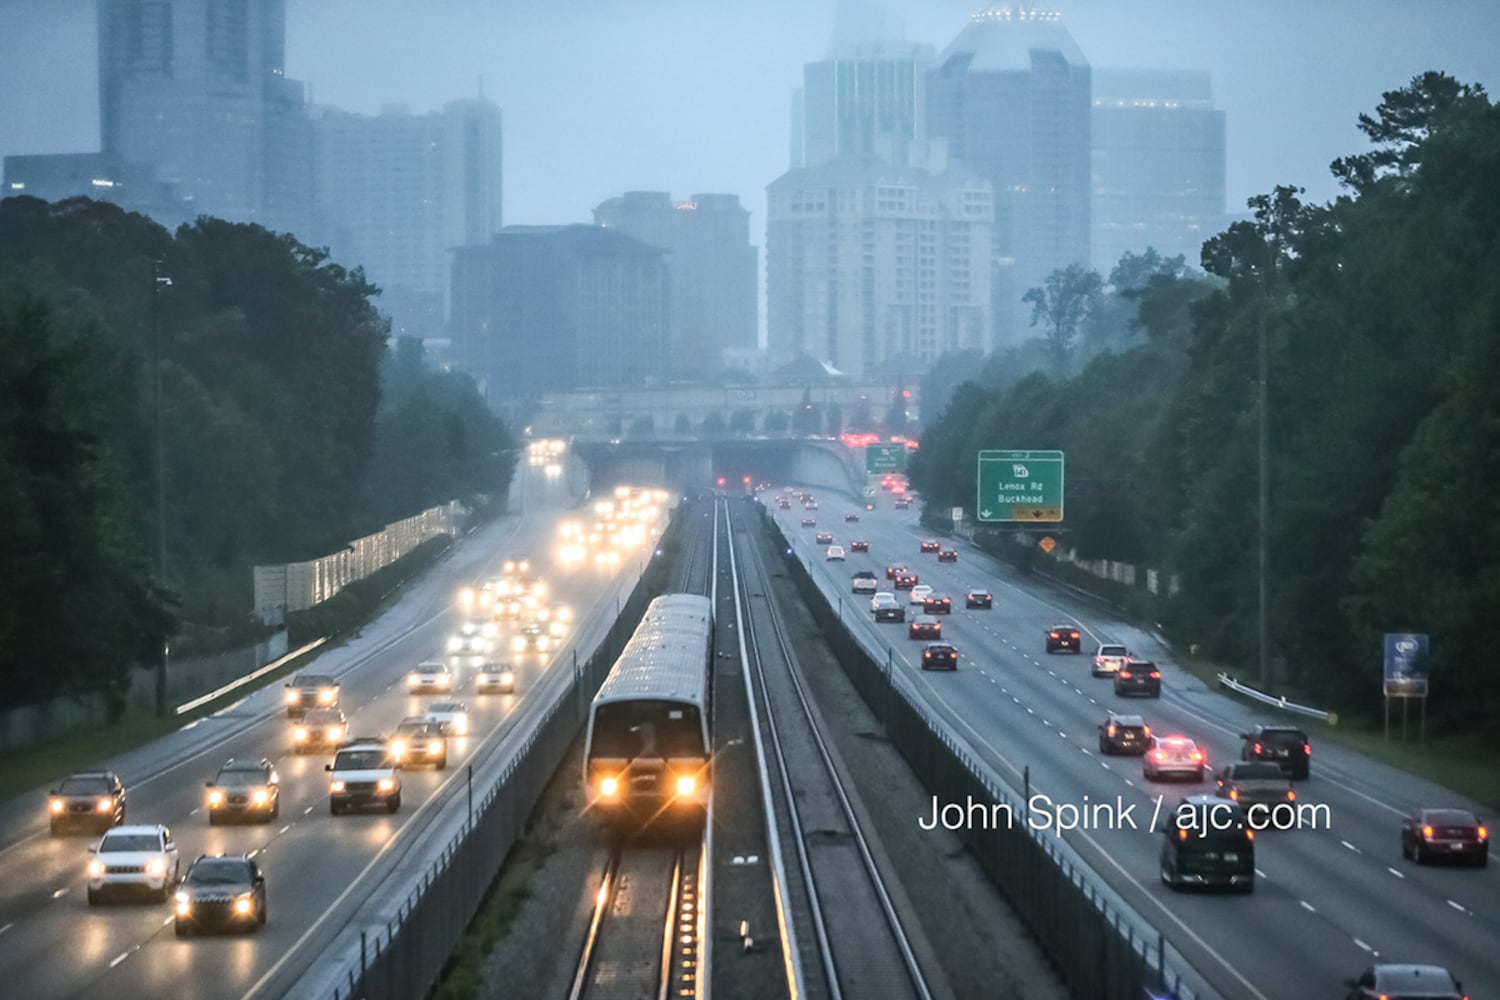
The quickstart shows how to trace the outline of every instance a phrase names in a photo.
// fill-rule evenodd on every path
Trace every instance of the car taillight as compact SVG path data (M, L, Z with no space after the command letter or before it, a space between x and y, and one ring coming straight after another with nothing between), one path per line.
M1188 836L1188 832L1186 829L1179 827L1178 830L1178 840L1186 840Z
M1203 754L1199 751L1194 750L1191 754L1191 759L1195 761L1203 761Z
M1303 752L1305 756L1310 756L1311 752L1310 744L1303 744Z
M1296 797L1295 791L1289 789L1287 792L1287 801L1295 801Z
M1149 725L1143 727L1143 734L1146 738L1150 736L1151 732Z
M1255 831L1248 829L1245 832L1246 839L1252 842L1255 838Z
M1486 840L1488 835L1487 827L1479 826L1477 832L1477 836L1479 840Z
M1049 633L1049 638L1059 638L1059 633L1054 631Z
M1429 825L1424 825L1422 828L1422 835L1424 839L1430 839L1433 837L1434 833L1433 827Z
M1263 752L1263 744L1259 742L1256 742L1253 748L1253 752L1258 755Z
M1122 669L1118 672L1121 679L1131 679L1134 675L1127 669Z
M1159 671L1151 671L1149 675L1150 679L1159 679L1160 675Z
M1238 800L1238 790L1231 790L1229 794L1229 799L1236 801Z

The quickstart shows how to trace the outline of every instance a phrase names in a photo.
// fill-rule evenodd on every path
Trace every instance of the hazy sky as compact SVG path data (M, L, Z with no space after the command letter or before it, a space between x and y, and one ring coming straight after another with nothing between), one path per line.
M427 110L482 89L503 107L506 223L589 222L593 205L626 189L735 192L752 211L752 239L764 243L764 187L787 168L789 92L800 82L802 64L825 54L835 21L835 0L288 0L288 76L308 82L316 102L372 113L390 102ZM1227 112L1229 210L1280 182L1300 183L1319 201L1336 193L1326 168L1332 158L1362 148L1355 117L1423 69L1436 68L1500 94L1500 0L1056 0L1065 22L1093 66L1205 69L1211 72L1216 104ZM0 154L97 149L97 88L93 0L0 0ZM885 0L886 26L942 50L982 0Z

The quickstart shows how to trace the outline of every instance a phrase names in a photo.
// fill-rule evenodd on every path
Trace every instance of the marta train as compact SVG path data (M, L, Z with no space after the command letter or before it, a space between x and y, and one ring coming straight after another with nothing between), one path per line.
M712 739L711 728L713 609L708 597L678 592L654 598L592 701L588 722L582 775L589 807L619 829L640 830L659 821L700 826L706 818L712 783Z

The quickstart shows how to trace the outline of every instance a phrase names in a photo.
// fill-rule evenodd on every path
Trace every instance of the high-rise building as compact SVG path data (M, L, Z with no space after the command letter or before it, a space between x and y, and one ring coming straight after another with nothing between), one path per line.
M502 226L502 110L482 98L449 102L440 111L418 115L401 106L385 107L377 117L319 107L313 111L315 218L315 239L344 264L362 267L383 292L378 305L392 317L395 332L430 337L442 330L452 248L486 243Z
M667 369L669 282L663 251L619 231L591 225L505 226L487 245L456 248L454 261L451 324L456 360L482 383L493 406L551 391L585 388L632 388L663 383Z
M1225 226L1225 113L1212 107L1211 81L1207 72L1156 70L1095 69L1093 73L1092 170L1092 247L1095 269L1107 276L1125 252L1140 253L1150 246L1166 257L1182 254L1190 266L1199 266L1202 243Z
M141 0L98 0L98 48L102 152L128 162L148 164L189 203L190 214L207 214L303 235L308 231L311 215L311 146L301 84L284 77L285 0L200 0L191 4Z
M1049 273L1074 263L1089 264L1091 82L1089 65L1057 14L1026 7L997 5L972 16L969 24L940 55L928 79L928 134L946 141L948 155L969 165L992 184L995 201L994 309L997 345L1014 343L1027 337L1031 310L1020 301L1029 288L1042 285Z
M793 167L816 166L837 158L873 158L900 166L921 162L925 146L926 76L934 58L932 46L897 42L866 42L837 50L823 61L806 64L796 121L801 133L793 136Z
M85 153L12 155L4 157L4 181L0 197L28 196L47 201L58 201L81 196L117 205L126 210L146 214L171 229L189 220L187 206L170 186L158 181L154 169L149 165L127 162L115 154Z
M749 213L733 194L696 194L684 201L674 201L666 192L629 192L604 202L594 209L594 223L633 237L664 251L670 279L669 370L673 378L693 380L718 373L724 366L724 351L755 349L758 338L758 254L749 237Z
M792 170L769 185L767 247L769 361L773 368L807 356L854 378L866 378L888 359L902 357L923 365L952 350L991 348L990 279L994 199L989 182L960 164L950 163L941 174L869 160L840 159L819 166Z

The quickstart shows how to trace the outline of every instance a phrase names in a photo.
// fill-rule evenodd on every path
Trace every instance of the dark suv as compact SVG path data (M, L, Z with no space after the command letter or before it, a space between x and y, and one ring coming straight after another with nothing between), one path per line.
M75 772L50 791L48 807L50 822L50 832L55 835L76 827L82 827L94 832L107 830L124 822L127 797L122 782L113 771Z
M207 783L209 821L212 826L232 817L269 822L279 817L279 776L271 763L263 758L256 761L237 761L232 758L221 767L214 781Z
M267 912L265 878L255 860L244 854L223 854L212 856L201 856L195 860L179 884L175 897L175 934L184 938L190 931L215 928L244 928L253 933L266 923Z
M1098 746L1102 754L1145 754L1151 745L1151 729L1139 715L1129 715L1109 712L1104 723L1099 726Z
M1241 759L1247 761L1265 761L1277 764L1291 779L1308 779L1310 770L1311 747L1305 732L1297 728L1262 724L1241 735L1243 742Z
M1115 695L1126 695L1143 694L1149 697L1159 698L1161 694L1161 677L1159 669L1154 662L1143 660L1127 660L1115 674L1113 684Z

